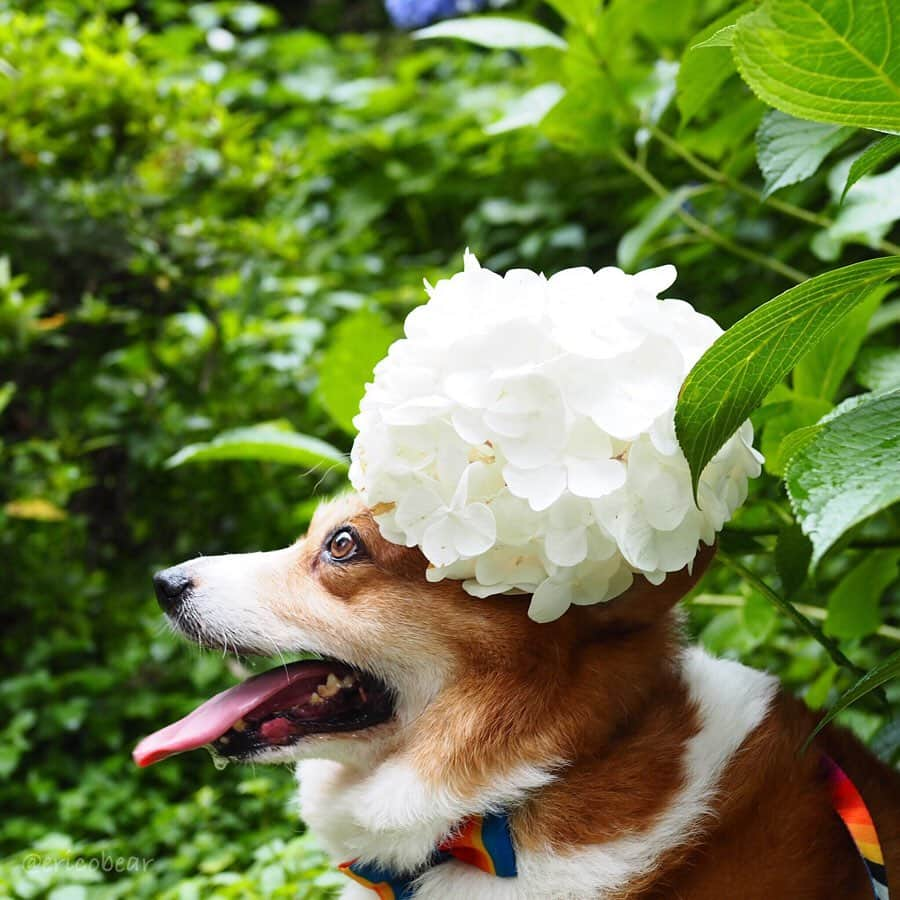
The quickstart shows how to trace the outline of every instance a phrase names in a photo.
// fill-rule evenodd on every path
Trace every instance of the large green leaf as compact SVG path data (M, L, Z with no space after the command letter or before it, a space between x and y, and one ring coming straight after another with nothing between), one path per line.
M848 191L859 179L868 174L883 162L900 154L900 136L894 135L886 135L869 145L854 161L849 171L841 197L842 202Z
M797 394L829 401L834 399L847 373L850 369L867 334L868 323L888 290L887 286L882 285L871 292L869 296L846 316L839 329L834 329L819 342L799 361L792 374L793 385ZM815 420L800 423L805 426ZM824 410L818 414L822 415L828 410Z
M780 110L800 118L887 131L900 131L900 4L895 0L767 0L755 11L740 19L734 31L733 53L742 77L763 100Z
M334 329L332 342L323 355L318 369L319 381L317 392L323 405L336 423L349 434L356 434L352 421L359 410L359 404L365 390L365 385L372 377L374 367L385 355L390 345L399 335L399 329L385 324L381 317L371 311L363 309L346 318Z
M845 575L831 593L828 602L828 613L824 628L826 634L846 639L863 637L876 631L882 620L879 603L887 587L897 579L900 560L900 549L883 549L870 552L852 569Z
M442 38L456 38L489 48L504 49L526 49L542 47L565 49L567 44L560 36L537 24L522 20L498 16L474 16L465 18L450 19L413 32L413 37L419 39Z
M167 467L175 467L187 463L228 460L249 460L275 462L310 468L336 469L345 470L348 464L346 455L325 441L295 432L279 424L265 423L257 425L225 431L207 442L193 444L185 447L167 461Z
M817 726L807 740L805 747L809 745L818 733L841 712L868 694L900 676L900 651L897 651L862 677L846 692L839 699Z
M850 528L900 499L900 390L888 394L859 398L843 405L814 428L812 436L790 459L787 465L785 481L796 519L813 544L811 567L815 567L829 548Z
M779 189L799 182L813 175L830 152L843 143L855 132L850 128L800 119L772 109L763 119L757 132L757 161L765 180L763 196L767 197Z
M678 75L676 100L683 122L687 122L711 102L723 83L735 73L734 63L727 43L712 42L714 38L720 39L723 31L731 26L752 7L748 2L724 15L699 32L689 43L688 48L683 55Z
M710 347L689 374L681 390L675 417L676 433L690 466L695 486L706 464L771 390L803 356L877 286L900 271L900 258L880 258L851 265L825 273L788 290L750 313L733 326Z

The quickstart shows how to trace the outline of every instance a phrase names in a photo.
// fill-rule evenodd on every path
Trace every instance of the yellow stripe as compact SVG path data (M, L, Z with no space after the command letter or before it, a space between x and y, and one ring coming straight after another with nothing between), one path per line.
M864 858L880 865L884 865L884 857L880 845L877 841L873 843L859 840L856 842L860 852Z

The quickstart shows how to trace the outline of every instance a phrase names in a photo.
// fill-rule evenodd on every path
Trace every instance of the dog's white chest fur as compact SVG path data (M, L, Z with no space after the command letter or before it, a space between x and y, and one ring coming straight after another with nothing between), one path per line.
M570 852L518 852L518 878L497 879L456 860L426 871L418 880L416 900L445 900L449 897L483 898L487 900L551 900L609 897L656 867L664 855L700 828L713 803L717 784L736 751L766 715L777 687L776 679L729 661L715 659L695 647L683 654L683 676L700 716L700 728L684 749L685 782L664 812L641 831L624 834L605 844L572 847ZM404 760L390 759L367 771L334 761L310 760L298 764L302 816L336 863L358 857L401 870L420 866L442 837L463 817L515 804L555 778L565 778L565 769L558 760L523 766L494 778L490 790L476 797L461 797L423 780ZM373 892L349 880L342 897L369 900Z

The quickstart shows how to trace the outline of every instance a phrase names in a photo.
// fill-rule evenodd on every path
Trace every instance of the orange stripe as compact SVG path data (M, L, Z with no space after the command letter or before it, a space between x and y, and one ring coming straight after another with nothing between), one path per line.
M858 824L846 823L849 830L854 839L858 842L869 843L877 845L879 842L875 828L869 824Z
M338 865L339 870L358 883L374 891L380 900L396 900L395 894L393 888L388 884L384 882L373 882L356 873L350 867L353 862Z
M479 816L466 820L456 834L439 845L439 850L450 853L454 858L473 866L491 875L496 874L493 860L483 841L482 818Z

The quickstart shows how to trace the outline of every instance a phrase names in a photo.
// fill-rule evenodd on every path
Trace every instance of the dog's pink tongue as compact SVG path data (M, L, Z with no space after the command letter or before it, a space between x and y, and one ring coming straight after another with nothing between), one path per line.
M146 737L137 745L132 754L134 761L142 768L174 754L199 748L221 737L238 720L281 690L300 680L327 676L329 669L328 665L315 661L302 661L272 669L248 679L212 697L185 717Z

